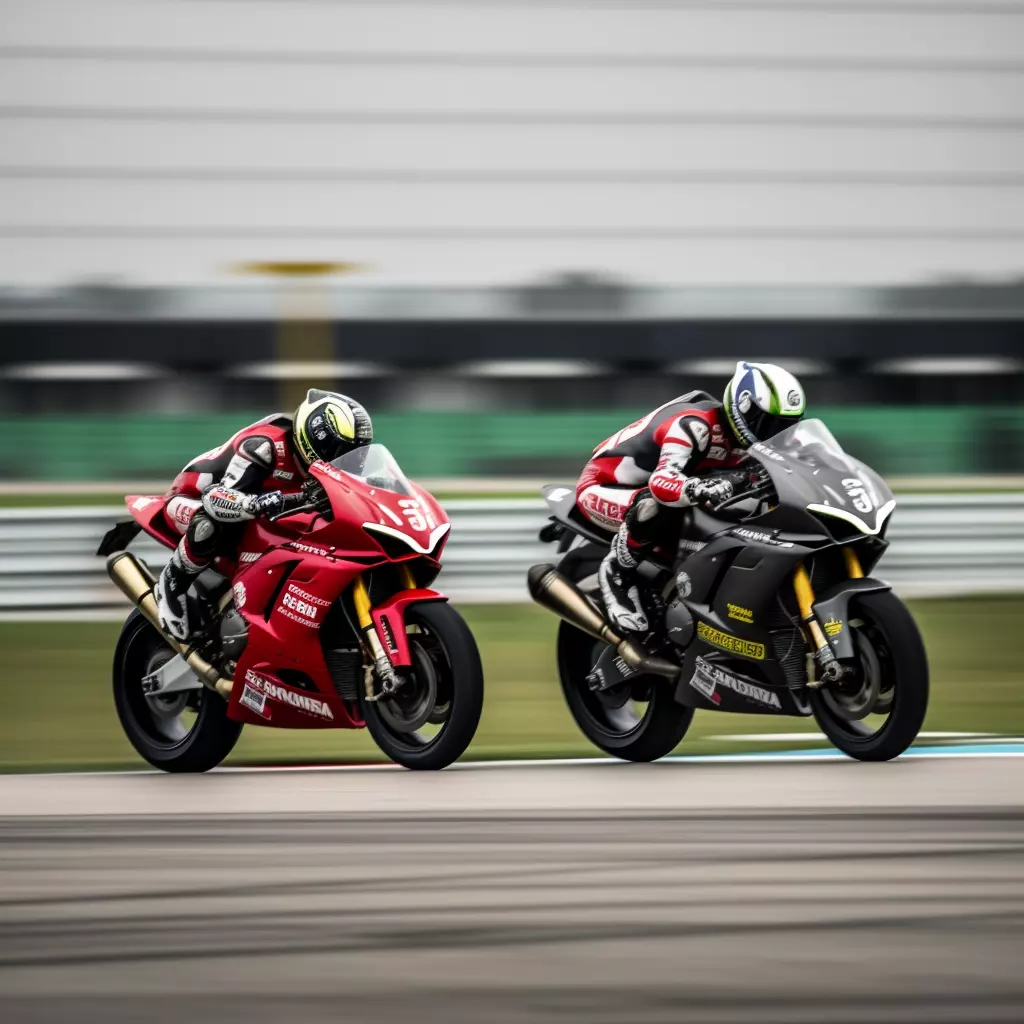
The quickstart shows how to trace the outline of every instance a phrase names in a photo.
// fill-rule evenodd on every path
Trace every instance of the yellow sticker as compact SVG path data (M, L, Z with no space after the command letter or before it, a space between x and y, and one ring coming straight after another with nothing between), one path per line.
M753 624L753 614L752 610L728 602L727 607L728 617L732 618L743 623L749 624Z
M824 623L824 628L829 637L834 637L841 633L843 628L843 623L840 621L833 618Z
M765 660L765 649L763 644L747 641L716 629L700 621L697 626L697 635L706 642L722 649L758 660Z

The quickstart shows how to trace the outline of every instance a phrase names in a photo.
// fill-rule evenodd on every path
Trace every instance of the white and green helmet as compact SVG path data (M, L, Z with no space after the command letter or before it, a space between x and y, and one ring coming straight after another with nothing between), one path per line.
M771 437L800 420L806 411L806 400L802 386L792 374L777 365L764 363L751 363L740 361L725 391L723 402L728 422L738 442L744 447Z

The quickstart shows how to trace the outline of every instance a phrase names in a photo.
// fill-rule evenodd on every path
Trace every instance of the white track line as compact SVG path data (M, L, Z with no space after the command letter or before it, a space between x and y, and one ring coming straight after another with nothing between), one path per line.
M654 764L755 764L774 763L855 762L839 751L809 750L805 752L779 752L691 755L674 755L663 758ZM458 762L445 771L470 771L482 769L577 767L624 765L629 763L611 757L579 757L547 759L514 759ZM401 766L391 763L368 764L303 764L272 766L227 766L214 769L212 774L257 774L291 772L323 772L352 773L405 771ZM899 759L1004 758L1024 758L1024 737L999 741L1018 750L993 750L961 749L955 746L943 749L910 750ZM104 771L8 773L20 777L38 777L164 775L161 771L152 768Z

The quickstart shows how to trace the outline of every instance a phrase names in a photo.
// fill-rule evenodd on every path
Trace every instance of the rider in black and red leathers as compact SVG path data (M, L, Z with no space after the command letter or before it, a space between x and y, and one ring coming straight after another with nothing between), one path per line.
M593 523L617 533L598 573L608 619L622 631L644 633L649 627L636 566L664 536L678 535L679 519L672 511L695 505L716 505L733 495L735 485L728 475L713 476L714 472L733 468L742 460L745 448L771 436L800 419L805 409L805 393L795 377L776 365L740 362L720 404L704 392L693 392L669 402L600 443L580 477L576 489L578 507Z
M197 457L174 479L165 511L166 518L182 537L154 588L162 623L173 636L185 642L190 636L186 595L195 578L219 556L233 554L241 538L241 523L260 516L273 515L304 505L309 499L304 487L308 466L318 459L329 461L374 439L369 414L358 402L341 394L311 389L293 416L277 413L244 428L219 447Z

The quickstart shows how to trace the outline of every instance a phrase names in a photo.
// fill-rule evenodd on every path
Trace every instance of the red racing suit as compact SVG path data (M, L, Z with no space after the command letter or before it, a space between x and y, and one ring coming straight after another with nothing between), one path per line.
M202 494L216 484L247 496L277 489L289 495L300 491L305 475L293 451L291 442L292 418L285 414L273 414L239 431L222 445L198 456L177 475L168 492L172 496L166 506L165 515L169 523L181 534L186 534L194 516L202 507ZM182 552L194 563L201 563L212 551L200 544L200 549ZM228 522L233 518L230 506L226 503L219 521ZM190 533L185 539L186 550L192 548L195 542Z
M736 447L725 417L724 407L704 392L691 392L667 403L625 427L598 445L577 482L576 491L577 504L586 517L599 526L609 530L618 530L639 493L646 488L660 505L679 508L690 505L683 488L688 478L711 471L733 468L745 454Z

